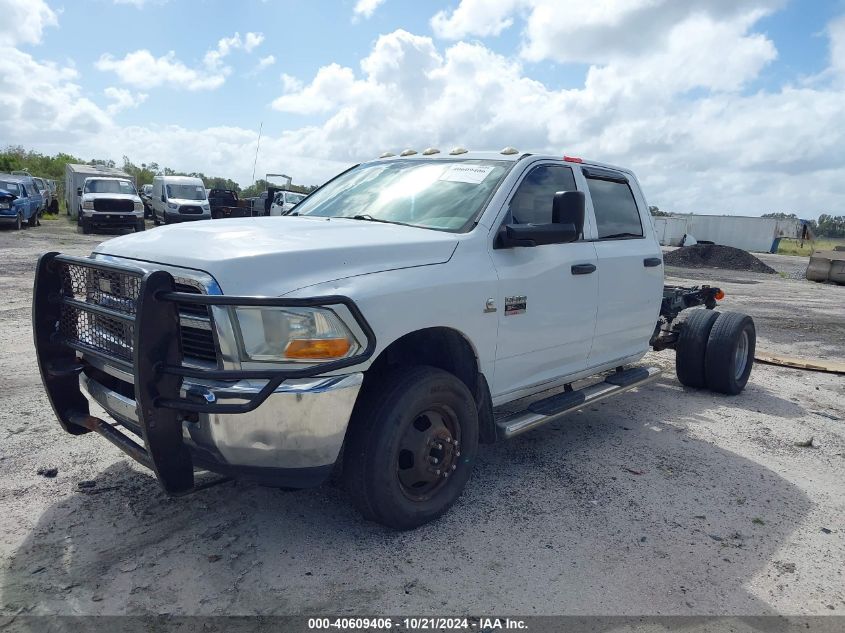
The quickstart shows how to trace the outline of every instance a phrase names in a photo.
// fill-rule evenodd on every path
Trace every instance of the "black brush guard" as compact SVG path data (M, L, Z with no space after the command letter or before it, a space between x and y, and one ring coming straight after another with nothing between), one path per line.
M257 409L285 380L317 376L359 364L372 356L376 343L374 333L353 301L342 296L295 299L196 294L176 292L172 275L165 271L144 272L135 268L84 258L66 256L54 252L41 255L36 270L33 305L33 325L36 353L42 380L54 411L63 429L74 436L95 430L132 458L153 470L165 491L174 495L189 492L194 488L194 470L190 453L182 438L182 424L185 414L197 413L241 414ZM367 338L365 350L355 356L298 369L224 370L187 367L183 365L180 333L179 304L214 306L306 307L344 305L350 312ZM87 366L77 358L77 352L93 356L133 375L138 420L143 446L112 424L90 414L89 405L79 386L79 375ZM67 319L69 311L124 324L132 342L131 358L97 348L62 331L62 318ZM266 380L264 387L246 402L237 404L202 402L180 397L183 378L233 381L247 379ZM70 274L71 266L105 275L112 281L130 285L137 290L137 298L111 306L79 300L74 295Z

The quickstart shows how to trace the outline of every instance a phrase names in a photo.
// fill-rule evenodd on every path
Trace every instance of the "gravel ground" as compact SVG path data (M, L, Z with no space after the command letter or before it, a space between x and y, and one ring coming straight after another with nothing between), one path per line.
M61 433L42 391L33 356L29 318L32 277L36 256L47 249L84 254L103 236L80 236L62 219L21 233L0 229L0 308L4 325L0 333L0 358L4 387L0 394L0 614L207 614L422 613L444 615L469 613L558 614L841 614L845 611L845 494L845 396L842 377L756 365L746 392L733 398L683 388L674 377L672 352L649 354L646 360L664 367L665 375L654 384L508 442L482 448L474 475L462 499L444 519L409 533L395 533L361 520L338 487L289 492L240 483L223 484L180 499L166 499L151 476L93 433L76 438ZM845 341L841 316L845 289L767 275L704 270L669 269L672 283L719 283L728 293L724 308L747 310L758 321L761 347L800 356L840 357ZM39 468L58 468L55 478L38 475ZM795 446L813 437L813 448Z

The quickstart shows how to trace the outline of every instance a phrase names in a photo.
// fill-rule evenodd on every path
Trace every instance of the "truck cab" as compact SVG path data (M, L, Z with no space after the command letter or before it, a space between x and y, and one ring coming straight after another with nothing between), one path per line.
M287 214L300 202L305 198L305 194L297 192L287 191L277 191L274 196L270 211L270 216L278 216Z
M467 484L481 444L508 439L598 401L647 384L661 374L656 367L635 366L649 349L675 349L679 380L686 386L736 394L745 386L753 360L755 331L749 316L713 310L722 292L712 287L664 287L662 255L640 185L631 170L575 158L521 153L509 147L499 152L440 151L431 147L420 155L410 150L352 167L310 194L291 215L183 225L103 242L88 259L47 253L38 264L33 315L41 374L61 424L71 433L96 431L154 470L166 491L176 494L193 489L195 468L294 488L317 485L340 468L354 504L368 518L401 530L416 527L445 513ZM125 430L89 415L80 387Z
M145 230L143 204L133 182L129 179L107 176L87 177L77 192L80 203L80 208L77 215L77 222L82 232L87 234L101 228L133 228L136 232Z

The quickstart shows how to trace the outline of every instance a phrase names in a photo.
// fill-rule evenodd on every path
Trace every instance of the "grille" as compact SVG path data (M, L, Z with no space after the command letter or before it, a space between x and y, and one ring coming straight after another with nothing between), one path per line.
M185 214L202 214L202 208L199 206L188 205L180 206L180 213Z
M64 264L61 271L64 296L82 302L99 305L130 317L134 317L142 278L132 275L76 265ZM71 340L127 362L133 362L134 323L109 316L91 313L72 305L62 304L59 328L62 335ZM216 362L217 356L208 307L191 304L179 304L180 315L203 320L205 327L196 327L184 324L180 328L184 359ZM176 291L202 295L202 289L188 280L181 280L175 284Z
M134 211L134 201L126 199L106 199L100 198L94 200L94 211L111 212L130 212Z
M195 318L208 319L209 328L192 327L187 325L182 325L181 330L183 353L185 357L211 362L216 362L217 358L215 342L211 328L210 309L206 306L187 303L183 303L179 305L180 314ZM178 280L175 284L176 291L185 293L202 294L202 290L196 286Z

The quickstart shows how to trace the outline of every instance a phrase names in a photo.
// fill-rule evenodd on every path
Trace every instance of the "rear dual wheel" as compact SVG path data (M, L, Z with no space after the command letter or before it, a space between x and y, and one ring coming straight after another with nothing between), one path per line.
M719 313L711 310L700 309L690 311L684 318L676 348L676 371L679 381L686 386L697 388L707 388L713 391L730 395L739 394L747 384L753 364L756 345L756 332L753 321L749 315L732 312Z
M478 447L478 413L473 397L466 386L454 375L433 367L399 367L376 384L371 384L361 396L353 414L343 460L344 474L352 501L366 518L396 529L411 529L438 518L458 499L470 476Z

